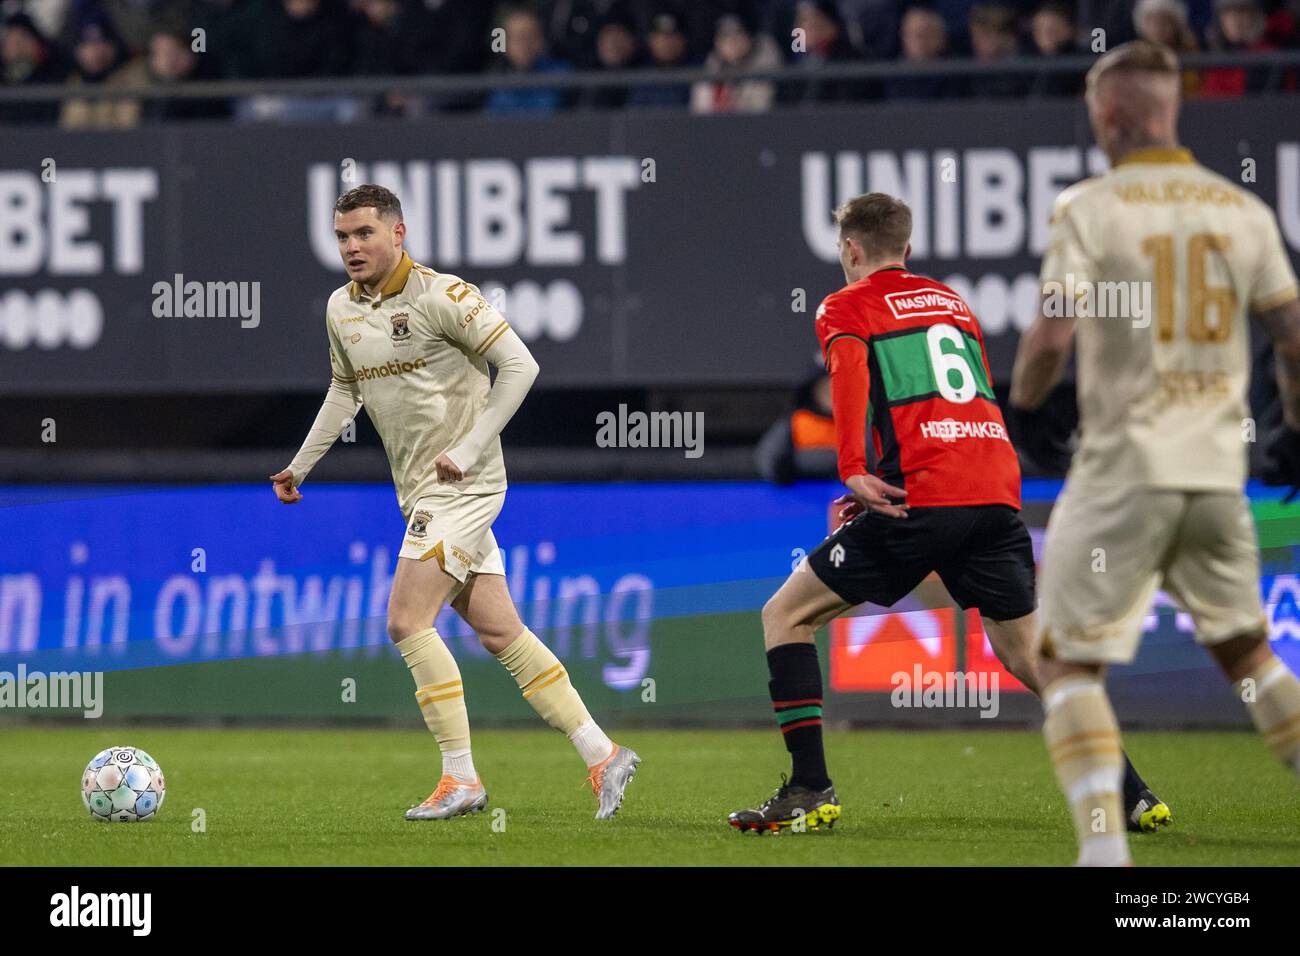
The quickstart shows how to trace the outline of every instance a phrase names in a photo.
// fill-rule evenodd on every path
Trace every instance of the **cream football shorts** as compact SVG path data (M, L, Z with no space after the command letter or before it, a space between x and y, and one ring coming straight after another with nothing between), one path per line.
M463 584L469 574L505 574L504 563L491 527L502 508L505 496L503 492L488 494L437 494L419 498L410 514L399 557L422 561L436 560L442 569Z
M1128 487L1073 489L1067 484L1050 517L1040 569L1038 627L1045 651L1061 660L1088 663L1128 663L1134 658L1156 589L1161 586L1193 619L1197 641L1208 646L1236 636L1267 633L1267 621L1260 598L1259 557L1253 519L1244 494L1215 491L1192 492Z

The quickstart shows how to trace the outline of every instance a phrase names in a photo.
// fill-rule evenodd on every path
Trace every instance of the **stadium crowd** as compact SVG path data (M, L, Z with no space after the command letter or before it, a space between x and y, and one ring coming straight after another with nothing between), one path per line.
M694 84L652 83L571 88L501 88L481 95L411 95L396 89L373 102L372 113L403 115L433 110L482 109L499 113L548 111L577 107L679 107L702 113L766 110L779 105L866 100L1072 95L1082 83L1076 72L1031 71L845 80L823 75L826 64L857 62L941 63L952 59L984 63L1095 52L1140 35L1183 51L1266 52L1300 45L1300 0L1021 0L1014 2L851 0L552 0L494 5L484 0L0 0L0 89L43 84L65 84L63 103L0 101L0 122L57 122L66 127L120 127L151 119L180 119L230 115L259 119L258 108L225 99L76 98L76 87L182 84L199 80L462 74L529 74L701 67L718 79ZM1299 85L1295 70L1261 67L1189 71L1184 84L1190 96L1229 97L1260 91L1294 91ZM784 70L789 80L735 79L735 70Z

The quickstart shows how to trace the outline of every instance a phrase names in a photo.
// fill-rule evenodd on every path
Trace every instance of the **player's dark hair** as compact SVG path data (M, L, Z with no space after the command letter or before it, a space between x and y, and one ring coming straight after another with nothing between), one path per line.
M363 184L345 192L335 203L334 209L335 213L345 213L356 209L373 207L380 219L394 219L398 222L403 222L403 214L400 201L394 193L384 187L374 184Z
M869 259L876 260L903 255L910 240L912 228L912 216L910 208L900 200L884 193L874 192L856 196L834 211L833 216L842 233L858 241Z

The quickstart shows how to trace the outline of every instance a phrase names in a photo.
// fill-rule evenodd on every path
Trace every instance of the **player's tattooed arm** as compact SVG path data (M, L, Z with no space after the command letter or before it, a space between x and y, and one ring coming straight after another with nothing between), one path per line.
M1017 409L1033 410L1042 405L1062 376L1071 352L1075 326L1074 318L1048 317L1041 308L1039 316L1020 339L1014 364L1010 394L1010 404Z
M1273 345L1275 358L1275 370L1286 424L1292 431L1300 431L1300 298L1294 298L1285 304L1257 313L1256 318L1267 333Z

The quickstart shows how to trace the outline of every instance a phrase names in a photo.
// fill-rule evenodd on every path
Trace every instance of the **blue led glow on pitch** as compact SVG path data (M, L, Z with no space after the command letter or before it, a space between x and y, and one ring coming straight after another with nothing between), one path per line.
M282 506L266 486L0 488L0 668L19 659L52 667L76 663L102 669L353 648L390 653L384 622L389 582L404 526L391 487L385 485L308 485L299 505ZM837 482L818 482L780 488L753 481L664 484L550 484L513 486L494 530L505 553L510 586L526 622L538 633L563 630L562 643L583 626L595 626L619 639L661 618L756 611L801 557L825 537L830 502L843 491ZM1275 646L1300 670L1300 589L1293 574L1271 574L1260 583L1273 608ZM1060 490L1060 482L1026 481L1025 505L1049 504ZM1186 626L1170 610L1153 612L1149 629L1155 639ZM439 618L444 635L455 633L459 624Z

